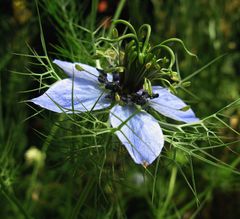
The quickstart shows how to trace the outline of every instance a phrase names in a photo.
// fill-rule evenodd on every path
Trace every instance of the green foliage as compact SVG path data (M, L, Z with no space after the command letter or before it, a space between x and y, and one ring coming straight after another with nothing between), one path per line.
M108 29L104 28L97 10L99 1L63 1L44 0L39 2L40 15L36 13L36 6L24 3L26 13L31 11L31 21L19 24L16 16L12 24L12 14L1 14L1 44L0 79L0 191L1 218L120 218L164 218L168 219L189 218L211 218L210 209L218 208L213 201L217 190L224 195L231 193L239 193L239 138L240 134L239 93L239 66L236 61L240 55L237 42L237 30L239 26L236 22L240 16L237 12L238 1L229 2L222 0L221 4L215 1L164 1L160 0L144 1L120 1L115 14L115 19L123 17L122 10L128 11L131 22L138 26L150 22L152 27L152 42L164 42L165 39L178 37L198 56L199 62L186 56L177 44L169 44L177 58L176 63L171 66L182 80L174 87L178 93L186 98L202 120L194 125L172 123L157 114L167 142L161 155L155 163L147 168L135 165L117 138L113 135L114 131L108 123L108 110L70 115L65 114L57 115L32 106L25 101L45 90L53 83L64 76L60 70L52 64L52 59L59 58L69 61L77 61L96 66L100 63L95 56L98 52L97 38L102 36L110 38L114 27L113 23ZM52 30L58 38L51 46L45 36ZM37 44L41 43L41 49L35 49L33 39L38 36ZM181 85L190 80L192 86L187 89ZM239 212L232 208L234 214L224 218L234 218ZM45 28L45 23L51 23L51 30ZM30 85L31 77L36 84ZM153 8L153 14L149 13L149 8ZM110 0L108 6L113 7ZM27 91L20 95L19 91ZM25 40L30 47L23 43Z

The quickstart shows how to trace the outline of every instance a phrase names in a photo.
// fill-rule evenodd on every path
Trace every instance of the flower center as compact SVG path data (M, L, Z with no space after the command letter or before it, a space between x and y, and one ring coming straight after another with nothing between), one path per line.
M120 83L120 80L119 73L112 73L112 81L109 81L107 77L107 73L100 69L98 69L99 73L98 80L105 88L105 89L109 90L109 94L108 94L104 97L110 99L113 101L119 101L124 103L125 104L130 104L134 103L141 106L145 105L148 101L148 99L153 99L158 97L159 95L158 93L152 94L143 89L141 89L136 92L130 93L126 93Z

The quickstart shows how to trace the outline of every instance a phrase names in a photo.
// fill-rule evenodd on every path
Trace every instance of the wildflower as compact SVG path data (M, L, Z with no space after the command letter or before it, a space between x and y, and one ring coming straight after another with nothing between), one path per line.
M109 118L112 127L117 129L116 134L121 142L125 146L135 163L146 166L152 163L160 153L164 144L164 136L157 120L146 111L150 107L159 113L165 116L178 121L189 123L198 121L193 111L180 99L169 92L169 90L160 86L151 86L151 82L147 79L135 85L133 80L133 76L128 80L120 73L116 73L108 74L103 71L85 64L54 60L54 63L60 67L70 77L56 82L42 95L30 101L46 109L59 113L77 113L95 110L100 110L111 106Z

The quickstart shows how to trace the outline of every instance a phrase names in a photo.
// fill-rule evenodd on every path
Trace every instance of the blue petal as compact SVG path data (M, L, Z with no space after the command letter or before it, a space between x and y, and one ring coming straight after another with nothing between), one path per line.
M80 79L90 80L96 82L94 83L98 83L98 81L99 71L95 68L91 66L84 64L75 62L75 63L68 62L55 59L53 62L54 63L64 70L65 73L70 77L72 77ZM80 66L83 70L84 71L80 71L76 69L76 65ZM107 75L109 76L107 76L110 81L112 81L112 75L108 74Z
M93 82L86 80L75 80L73 83L72 79L65 79L56 82L42 95L30 101L46 109L59 113L64 112L69 113L73 113L73 110L78 112L78 111L82 112L92 110L96 110L105 108L111 105L110 104L109 100L105 98L105 95L102 90L99 89L98 85ZM75 108L73 109L72 104Z
M188 123L195 122L199 121L199 120L191 109L185 110L183 109L187 107L187 106L181 99L170 93L167 89L160 86L153 86L152 89L153 89L153 93L158 93L159 97L150 100L150 106L160 113L161 114L172 119Z
M150 164L157 158L161 151L164 143L163 133L156 119L144 111L137 112L137 109L133 106L122 106L116 105L111 109L110 116L110 120L111 124L115 129L125 122L126 122L116 133L118 137L122 143L126 148L133 159L135 163L140 164L146 166Z

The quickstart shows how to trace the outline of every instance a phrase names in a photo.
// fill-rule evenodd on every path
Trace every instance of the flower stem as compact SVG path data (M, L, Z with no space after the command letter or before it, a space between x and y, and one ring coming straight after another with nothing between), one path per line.
M124 6L126 2L126 0L120 0L119 4L118 5L117 9L113 17L113 20L115 20L119 18ZM111 23L111 25L109 29L108 37L110 37L112 33L113 29L115 25L114 23Z
M151 33L151 26L148 24L144 24L140 27L139 31L139 35L141 31L144 27L145 29L146 27L147 31L146 39L145 39L142 51L143 55L144 54L146 50L149 43L149 41Z
M162 208L161 209L159 215L157 215L159 219L160 219L164 218L165 214L165 212L166 212L170 201L174 192L174 188L176 180L177 172L177 167L175 166L173 166L171 174L170 179L168 190L167 196Z

